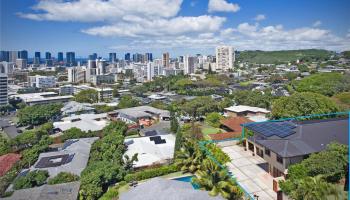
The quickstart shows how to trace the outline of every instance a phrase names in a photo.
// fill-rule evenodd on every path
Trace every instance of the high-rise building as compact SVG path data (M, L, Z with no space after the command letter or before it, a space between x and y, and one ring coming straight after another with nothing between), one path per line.
M50 52L46 52L45 55L45 62L46 66L52 66L53 65L53 61L51 55L51 53Z
M147 73L147 81L149 81L153 80L154 74L154 66L152 62L148 62L147 65L147 69L146 67Z
M145 57L141 54L137 53L135 54L133 54L133 62L142 62L145 60L143 58Z
M48 88L55 87L56 85L56 80L54 76L46 76L37 75L33 76L28 76L29 84L31 87L44 88Z
M131 59L130 53L126 53L125 55L125 59L126 61L130 61Z
M0 51L0 62L4 61L9 62L9 51Z
M170 64L170 62L169 53L167 52L165 53L163 53L162 56L163 67L164 67L168 68Z
M153 61L153 57L152 53L146 53L145 56L146 62L152 62Z
M0 64L0 106L3 106L8 104L8 79L7 70L5 66L1 63Z
M185 75L194 73L195 63L195 57L192 57L187 55L185 56L184 57L184 73Z
M77 66L79 67L72 67L68 68L68 82L75 83L82 83L86 82L86 69L83 68L83 67Z
M75 58L75 52L67 52L66 55L66 65L71 66L75 65L75 61L76 63Z
M23 69L27 68L27 59L18 58L17 60L16 58L16 65L18 69Z
M17 58L18 58L18 51L9 51L9 62L15 63Z
M118 60L117 59L116 53L109 53L109 61L110 63L114 63Z
M216 48L216 64L215 71L219 70L222 71L228 71L229 69L233 69L235 58L235 54L234 50L232 46L219 46L217 47Z
M97 58L97 53L92 53L94 54L89 55L88 59L91 60L96 60Z
M63 52L58 52L57 58L57 62L63 62L64 61L63 56Z
M51 53L50 52L46 52L45 55L45 59L51 59Z
M96 68L98 69L97 71L97 75L103 75L107 73L107 65L105 60L101 59L97 59L96 62Z
M40 64L41 60L41 57L40 52L35 52L34 60L34 64Z
M28 52L25 50L21 50L23 51L19 51L18 54L18 58L23 59L29 60L28 59Z

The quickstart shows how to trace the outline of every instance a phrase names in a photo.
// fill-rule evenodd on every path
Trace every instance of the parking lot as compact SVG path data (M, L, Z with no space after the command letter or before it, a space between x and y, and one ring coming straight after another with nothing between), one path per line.
M249 194L253 195L257 195L260 199L269 200L273 200L277 199L277 193L273 191L273 178L265 169L267 163L261 157L257 156L252 156L252 152L248 151L244 151L243 147L236 145L231 145L233 146L222 147L222 150L230 156L231 162L227 164L228 169L233 174L237 181Z

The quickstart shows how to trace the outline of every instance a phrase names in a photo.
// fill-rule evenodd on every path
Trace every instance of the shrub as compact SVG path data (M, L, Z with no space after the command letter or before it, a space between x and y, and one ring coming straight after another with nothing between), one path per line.
M30 172L24 176L20 177L14 181L14 188L15 190L27 188L31 188L37 186L43 185L46 181L47 177L48 179L49 174L47 171L40 170L34 171Z
M51 185L63 183L71 182L79 180L79 176L76 175L68 172L60 172L60 173L55 176L55 177L48 180L48 184Z
M179 171L178 167L174 165L165 165L167 166L163 166L156 168L148 169L130 174L126 175L124 178L125 181L129 182L134 180L139 181L147 179L164 175L175 172Z

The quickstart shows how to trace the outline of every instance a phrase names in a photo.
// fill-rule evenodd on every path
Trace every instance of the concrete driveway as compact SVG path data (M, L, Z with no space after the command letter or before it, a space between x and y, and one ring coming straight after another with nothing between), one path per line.
M273 178L265 169L267 168L267 164L264 159L258 156L252 156L252 151L244 151L244 148L237 145L231 145L233 146L222 147L222 150L230 156L231 162L227 164L229 170L237 180L238 183L249 193L253 196L254 194L259 196L259 199L266 200L277 200L277 193L273 191Z

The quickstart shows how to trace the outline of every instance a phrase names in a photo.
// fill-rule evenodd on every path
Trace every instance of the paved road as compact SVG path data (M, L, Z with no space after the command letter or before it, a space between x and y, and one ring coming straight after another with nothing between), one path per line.
M19 135L21 134L17 132L17 128L14 126L10 124L9 120L11 120L11 116L1 116L0 121L0 127L2 127L3 131L9 138L13 138Z
M228 154L232 160L231 162L227 164L229 170L236 178L238 183L245 188L247 192L253 195L255 194L259 196L259 199L268 200L277 200L277 193L273 191L273 177L263 169L264 165L267 164L265 160L258 156L252 156L251 151L244 151L243 147L236 145L226 147L222 147L222 150Z

